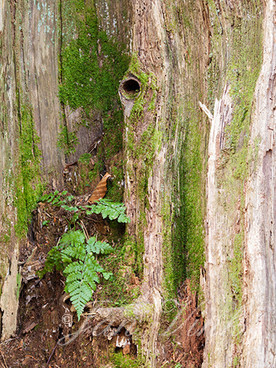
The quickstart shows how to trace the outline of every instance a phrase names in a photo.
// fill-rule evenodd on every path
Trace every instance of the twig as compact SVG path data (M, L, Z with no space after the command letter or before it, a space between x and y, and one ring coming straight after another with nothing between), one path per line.
M60 340L58 340L51 353L46 365L46 368L49 367L50 362L55 351L58 345L58 341Z
M1 342L0 345L7 344L7 343L16 339L18 339L18 337L13 337L15 338L10 338Z
M82 220L80 220L80 224L84 232L86 239L87 242L89 238L89 236L88 232Z

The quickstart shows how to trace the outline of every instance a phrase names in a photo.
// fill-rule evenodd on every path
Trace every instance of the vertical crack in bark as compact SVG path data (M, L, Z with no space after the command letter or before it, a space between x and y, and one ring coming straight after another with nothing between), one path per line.
M41 127L42 123L41 116L40 101L39 92L37 76L37 69L35 64L34 70L34 74L36 90L37 98L38 115L39 123L38 122L39 130L39 135L41 138L42 134ZM43 157L42 155L42 159L43 161Z

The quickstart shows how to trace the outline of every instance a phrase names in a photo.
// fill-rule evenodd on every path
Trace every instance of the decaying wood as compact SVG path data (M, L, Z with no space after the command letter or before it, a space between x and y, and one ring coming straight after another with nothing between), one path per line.
M100 332L98 330L104 329L108 326L112 327L113 330L118 331L123 328L127 331L130 336L134 335L137 326L146 326L151 320L153 316L154 312L154 308L152 304L144 300L144 298L139 298L135 303L120 307L99 307L91 306L89 312L83 314L85 319L80 328L80 331L88 329L89 327L93 325L94 337Z

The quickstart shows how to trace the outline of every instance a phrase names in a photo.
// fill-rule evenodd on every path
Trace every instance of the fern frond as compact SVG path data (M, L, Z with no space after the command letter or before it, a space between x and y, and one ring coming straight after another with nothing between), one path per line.
M99 277L97 273L91 273L93 274L87 273L84 275L84 279L90 286L95 292L96 288L96 283L99 283L100 281Z
M58 246L54 246L48 253L44 266L43 270L39 271L38 274L41 279L47 272L52 272L55 268L59 271L61 271L63 268L62 258Z
M82 260L84 260L86 256L86 251L83 245L79 245L75 246L69 246L65 248L65 249L61 251L62 257L62 259L67 257L74 258Z
M110 272L102 272L102 274L105 280L108 280L114 275Z
M90 269L87 264L78 262L74 262L65 268L64 272L66 275L66 288L70 295L70 299L76 310L77 311L78 319L80 319L80 316L86 304L91 298L93 293L96 288L96 282L99 282L99 277L95 271Z
M69 284L74 281L79 280L82 278L82 273L80 272L73 272L75 273L70 273L66 278L66 282Z
M69 245L69 244L74 246L84 244L85 242L85 236L82 231L78 230L76 231L69 231L62 236L60 242L61 245Z
M94 205L88 206L86 207L90 209L86 211L87 216L93 213L97 214L101 214L104 220L107 216L110 220L113 220L118 219L119 222L125 223L129 223L130 221L129 217L127 217L125 213L126 209L126 208L123 203L118 203L112 202L106 199L101 199Z
M92 237L85 243L85 235L79 230L75 231L70 231L63 235L58 245L52 248L52 249L48 254L43 272L43 276L47 271L52 271L55 267L62 270L66 278L65 286L65 290L70 295L70 299L76 310L79 319L87 302L91 299L93 293L96 289L96 286L100 281L99 273L103 275L104 279L108 279L113 275L110 273L105 271L95 259L94 254L106 254L110 253L114 250L108 243L99 241L94 237Z
M62 208L70 212L78 212L79 210L79 208L75 206L61 205Z
M90 269L90 273L92 269L93 270L96 272L99 272L100 273L104 272L104 270L95 259L93 256L90 256L86 261L86 266Z
M78 320L80 319L81 313L82 313L87 302L91 299L93 292L93 291L89 285L84 281L81 283L81 287L72 288L68 288L70 295L70 299L72 302L77 312Z
M87 252L89 253L104 254L108 254L112 252L113 250L113 249L108 243L104 242L97 241L95 237L92 237L88 239L87 244Z
M71 263L63 270L64 274L69 274L73 272L78 272L76 271L82 272L83 270L83 263L78 261L76 261Z

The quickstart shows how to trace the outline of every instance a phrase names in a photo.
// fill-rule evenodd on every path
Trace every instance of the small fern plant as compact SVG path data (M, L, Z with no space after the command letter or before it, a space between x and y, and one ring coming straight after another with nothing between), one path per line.
M66 279L65 284L65 291L70 295L70 299L77 312L78 320L79 320L86 304L91 298L93 293L96 289L96 284L100 282L100 276L101 274L106 281L112 276L112 273L106 271L101 267L96 258L95 255L112 253L113 249L108 243L97 241L96 237L91 237L86 241L84 233L80 230L75 231L71 230L63 235L59 243L49 251L43 271L39 274L42 276L47 272L51 272L55 268L60 271L62 271Z
M67 211L72 212L85 211L86 215L97 214L102 214L103 219L108 218L111 220L116 220L120 223L129 223L130 221L129 217L125 214L126 208L123 203L119 203L106 199L100 199L95 203L97 204L82 206L72 206L65 204L60 206Z
M116 219L119 223L129 223L130 221L129 217L125 214L126 208L124 204L123 203L119 203L113 202L107 199L99 199L96 204L88 206L85 207L88 209L85 214L89 215L93 213L97 214L101 214L103 218L104 219L108 217L111 221Z
M48 272L52 272L55 269L62 272L66 279L65 284L65 290L69 295L71 301L77 312L78 319L79 319L87 302L91 300L93 293L96 289L96 285L100 282L100 275L107 281L113 274L105 271L96 260L96 255L107 255L114 250L108 243L99 241L94 237L86 239L83 231L79 230L70 230L63 235L57 245L52 248L48 253L43 270L38 273L41 278ZM116 203L106 199L100 199L96 204L83 206L76 205L74 206L70 205L74 198L66 191L60 192L56 191L53 193L47 194L39 200L60 207L69 212L73 212L76 217L74 221L74 226L80 214L92 215L93 213L102 215L103 219L108 218L111 220L116 220L120 223L127 223L131 221L125 213L126 209L123 203Z

